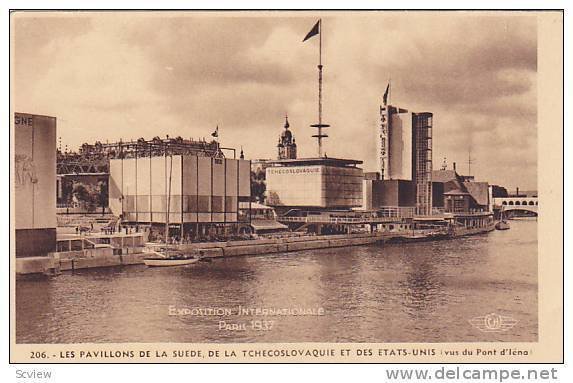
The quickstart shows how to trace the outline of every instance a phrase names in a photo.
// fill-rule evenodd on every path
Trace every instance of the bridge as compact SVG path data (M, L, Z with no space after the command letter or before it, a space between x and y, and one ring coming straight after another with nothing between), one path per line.
M538 213L538 197L505 197L503 198L497 197L493 199L493 204L497 207L502 208L504 212L527 212L534 213L536 216Z

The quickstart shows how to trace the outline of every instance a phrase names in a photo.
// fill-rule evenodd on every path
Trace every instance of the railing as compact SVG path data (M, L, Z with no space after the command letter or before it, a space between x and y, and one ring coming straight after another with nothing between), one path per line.
M493 213L488 211L475 209L471 209L468 211L452 212L451 214L457 215L472 216L476 216L493 214Z
M415 214L415 207L381 207L374 212L380 217L390 217L407 218L412 218Z
M96 247L96 243L93 242L84 238L75 238L69 239L57 240L57 252L75 251L79 251L89 249L93 249Z
M405 230L405 233L411 233L415 235L428 235L447 234L448 232L448 228L446 227L438 227L434 228L422 229L417 229Z
M108 247L115 250L127 247L136 247L143 246L144 242L143 233L136 233L127 235L122 234L112 235L101 235L97 234L89 237L80 237L76 236L68 238L57 239L57 252L76 251Z
M78 207L78 204L74 203L57 203L56 206L58 208L73 208Z
M88 214L93 215L98 214L102 214L102 207L96 207L92 210L90 210L85 207L74 205L76 206L71 205L67 206L63 204L57 204L56 207L57 207L56 212L58 215L75 214ZM111 212L109 207L103 207L103 214L108 214Z
M377 218L370 218L362 217L364 218L350 217L339 217L317 216L308 216L306 217L279 217L278 220L282 222L289 222L312 223L324 223L343 224L354 223L356 224L368 222L373 220Z
M383 207L374 211L362 212L321 212L318 214L303 216L282 216L277 218L278 221L283 222L312 223L349 224L356 224L375 223L388 222L398 220L405 218L412 218L415 214L415 207Z
M500 207L501 209L506 211L509 210L524 210L537 211L538 207L538 205L500 205Z

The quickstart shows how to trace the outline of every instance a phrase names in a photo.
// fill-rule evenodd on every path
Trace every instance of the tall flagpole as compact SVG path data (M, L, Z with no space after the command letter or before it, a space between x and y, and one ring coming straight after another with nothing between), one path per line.
M388 82L388 90L389 88L388 96L388 105L390 105L391 99L392 88L391 87L391 77L389 77Z
M319 19L319 62L318 66L319 76L318 81L319 85L318 94L318 123L310 126L318 128L318 134L312 136L317 138L318 142L318 158L322 157L322 138L328 137L327 135L322 133L322 129L330 126L322 123L322 72L323 68L322 61L322 21L323 20Z

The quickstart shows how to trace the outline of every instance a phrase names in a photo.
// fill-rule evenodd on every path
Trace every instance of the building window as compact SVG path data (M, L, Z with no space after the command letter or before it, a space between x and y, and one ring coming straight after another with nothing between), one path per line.
M212 202L211 209L212 207L212 212L216 212L219 213L224 212L224 201L222 196L212 196Z
M503 201L502 204L503 205L507 205L507 201Z
M195 195L186 195L188 196L184 196L183 205L183 211L186 213L193 213L198 211L197 204L197 196Z
M461 213L466 211L466 208L465 199L463 196L456 197L458 198L454 200L454 209L453 209L455 213Z
M513 201L509 201L509 205L514 205L514 202Z
M199 196L198 199L198 204L197 208L198 212L211 212L211 203L210 205L211 200L210 196Z
M532 206L534 205L534 202L533 201L529 201L529 205Z
M225 199L225 211L228 212L236 212L237 210L237 206L238 202L237 197L230 196L226 196Z

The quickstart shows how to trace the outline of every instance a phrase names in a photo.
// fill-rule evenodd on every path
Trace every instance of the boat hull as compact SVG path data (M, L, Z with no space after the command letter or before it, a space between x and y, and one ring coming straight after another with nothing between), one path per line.
M457 237L473 235L485 233L490 232L495 230L494 224L492 224L484 227L470 228L455 228L451 234L450 236L453 238Z
M191 264L196 263L199 259L195 258L185 259L165 259L151 258L147 258L143 260L145 264L150 267L161 267L178 266L182 266Z
M508 223L506 222L500 221L495 224L495 229L500 230L508 230L510 228Z

